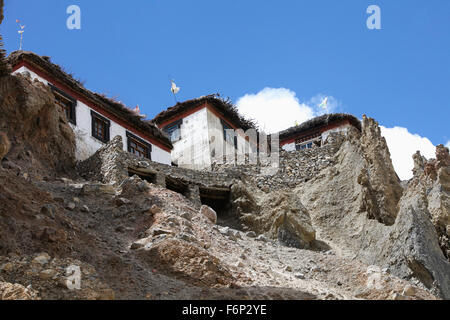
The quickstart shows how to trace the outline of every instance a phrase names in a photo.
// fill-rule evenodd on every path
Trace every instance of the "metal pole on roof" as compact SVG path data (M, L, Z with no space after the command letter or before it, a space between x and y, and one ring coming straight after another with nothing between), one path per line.
M21 25L19 20L17 20L15 21L19 24L20 30L18 32L20 35L20 43L19 50L21 51L23 47L23 38L24 30L26 26L25 25Z
M178 104L177 97L176 99L176 95L180 90L180 88L176 86L175 82L173 81L175 80L170 80L171 82L171 92L173 93L176 104Z
M176 103L177 104L178 104L177 97L176 99L176 95L177 94L173 93L174 99Z

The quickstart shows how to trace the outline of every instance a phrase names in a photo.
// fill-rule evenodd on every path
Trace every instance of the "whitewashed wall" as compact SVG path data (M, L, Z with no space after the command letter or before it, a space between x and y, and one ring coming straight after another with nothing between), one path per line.
M14 74L21 73L21 74L29 72L28 73L30 74L31 78L31 79L35 80L36 79L45 84L48 84L48 81L38 75L32 71L28 69L24 66L23 66L17 70L11 74Z
M164 164L171 165L172 160L171 159L171 153L164 150L157 146L152 144L152 154L151 152L152 161Z
M223 155L225 154L233 156L235 152L238 154L243 155L249 152L249 144L246 140L244 135L245 133L242 129L241 134L236 133L237 139L237 149L235 148L234 143L230 143L224 139L223 125L221 119L208 109L207 110L208 130L210 145L210 149L211 159L215 158L218 160L223 159Z
M173 143L174 147L172 151L172 161L180 166L180 167L200 170L210 167L211 163L209 151L208 126L206 109L204 108L184 118L181 127L181 139Z
M293 143L286 144L282 146L282 149L289 152L291 151L295 151L296 150L295 143L296 142L291 142Z
M223 155L227 152L234 154L235 150L234 144L229 143L224 140L223 133L223 126L220 118L208 109L204 108L184 118L181 127L181 139L173 143L174 147L172 154L172 161L176 163L179 167L201 170L211 168L212 160L223 159ZM238 154L243 154L249 150L249 144L243 135L237 135L238 139Z
M219 137L225 142L223 135L223 125L221 119L208 109L207 108L208 122L208 128L210 137L214 136L215 137ZM243 136L239 135L237 135L238 139L237 138L238 145L237 152L243 154L245 151L246 141ZM235 150L234 143L232 144L227 142L227 143L232 150Z
M76 121L77 125L70 124L75 133L76 143L76 158L81 161L87 159L105 144L92 136L91 110L96 112L82 102L77 100L76 111ZM143 140L152 145L151 157L153 161L170 165L171 163L171 154L148 141L140 135L133 133L134 134ZM110 134L111 139L117 136L121 136L124 146L124 151L127 151L127 142L126 129L102 114L101 115L105 118L111 121ZM49 82L25 67L21 67L12 74L28 72L33 80L37 79L45 84L49 84Z
M326 141L327 137L332 133L336 132L340 132L344 133L348 131L348 129L352 126L349 124L345 124L343 125L338 127L324 132L322 134L322 143Z
M219 159L223 159L223 154L230 154L234 152L234 145L231 144L224 140L223 131L223 126L220 118L214 115L210 110L206 109L207 111L208 134L210 145L209 151L211 156L211 159L215 158Z

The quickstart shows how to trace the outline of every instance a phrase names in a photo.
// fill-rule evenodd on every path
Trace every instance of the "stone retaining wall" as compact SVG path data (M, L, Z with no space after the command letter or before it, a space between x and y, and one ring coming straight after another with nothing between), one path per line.
M279 158L278 167L273 174L267 174L267 168L273 168L271 163L245 164L241 165L231 164L214 164L211 171L200 171L176 167L154 162L144 158L139 158L123 150L123 143L121 137L117 136L108 144L99 150L89 159L78 164L78 172L85 178L89 180L95 180L108 184L119 185L127 178L134 173L156 184L173 189L183 190L179 192L194 199L198 198L196 194L202 191L209 190L220 192L227 192L238 179L254 185L266 192L286 188L291 188L312 178L325 168L333 164L335 160L335 154L344 140L343 136L339 134L333 134L327 140L323 147L289 152L283 150L278 154Z
M212 168L213 172L219 173L224 175L238 177L246 177L246 181L252 181L257 187L266 192L279 189L296 187L295 186L311 179L325 168L335 163L335 155L345 138L340 134L336 133L331 135L327 140L324 146L315 148L289 152L281 150L279 154L279 165L274 174L267 174L270 163L266 165L259 163L255 165L248 164L240 165L226 163L224 164L213 164Z

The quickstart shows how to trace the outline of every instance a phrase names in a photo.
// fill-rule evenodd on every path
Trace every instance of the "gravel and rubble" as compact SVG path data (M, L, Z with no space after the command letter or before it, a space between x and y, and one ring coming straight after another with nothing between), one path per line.
M146 182L136 177L129 177L124 189L99 189L94 193L80 192L90 183L85 181L58 180L51 182L41 182L36 184L51 194L43 213L53 212L54 218L46 216L39 210L34 211L35 216L43 215L40 220L56 221L63 220L60 229L53 228L66 235L65 240L53 241L50 237L44 242L39 238L30 237L26 249L11 245L1 250L0 276L4 281L32 288L39 299L200 299L214 298L247 299L333 299L371 298L390 299L395 294L401 294L408 283L390 275L382 275L388 279L381 289L367 287L367 266L356 261L340 258L334 253L317 252L287 247L274 240L260 241L232 228L215 225L183 196L177 193ZM81 266L82 274L82 290L69 290L64 284L67 279L66 268L71 265ZM415 298L434 299L427 291L417 287ZM65 204L78 197L74 211L65 209ZM14 233L26 231L21 226ZM81 211L84 206L89 207L89 212ZM296 277L297 272L303 274L304 278ZM116 199L128 199L125 203Z

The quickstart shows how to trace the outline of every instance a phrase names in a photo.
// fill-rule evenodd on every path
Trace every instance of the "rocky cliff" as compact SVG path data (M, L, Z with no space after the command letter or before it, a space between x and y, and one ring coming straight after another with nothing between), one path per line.
M388 148L375 120L363 116L362 128L330 136L323 148L280 154L280 168L274 175L268 175L263 165L215 166L213 172L201 172L166 166L133 156L123 151L123 143L118 136L83 163L74 163L75 138L71 128L47 87L24 76L11 76L2 62L0 51L0 237L0 299L315 299L450 299L450 217L450 157L448 148L437 146L435 159L426 159L419 154L414 155L414 178L407 182L400 182L393 168Z
M379 132L379 127L373 120L364 118L362 134L351 135L343 144L337 155L337 164L325 170L319 176L296 189L303 203L310 213L319 237L342 255L350 257L388 269L394 274L406 279L416 279L435 292L448 298L450 293L450 266L446 252L448 245L448 219L448 186L445 181L448 167L445 161L438 161L439 175L435 171L426 176L421 166L417 163L416 176L402 189L393 169L385 142ZM448 150L439 145L436 150L439 159L448 159ZM434 182L429 180L435 177Z

